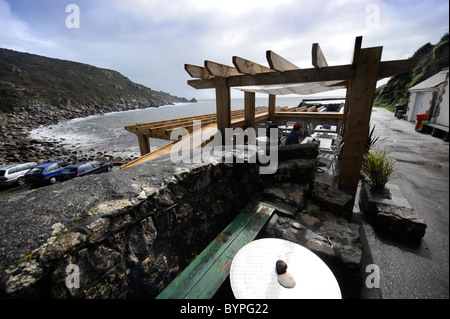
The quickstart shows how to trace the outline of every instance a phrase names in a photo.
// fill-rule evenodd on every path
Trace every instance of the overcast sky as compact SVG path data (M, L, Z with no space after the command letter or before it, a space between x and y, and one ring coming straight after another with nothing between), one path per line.
M196 90L187 85L186 81L191 78L184 70L185 63L203 66L206 59L232 66L232 56L236 55L268 66L265 56L266 50L272 50L302 68L311 68L311 48L313 43L319 43L329 65L350 64L356 36L363 36L362 47L383 46L382 61L409 58L420 47L428 42L435 44L449 29L449 5L447 0L401 0L397 1L359 0L219 0L4 0L0 0L0 47L52 57L80 62L118 71L134 82L175 95L190 98L214 98L214 90ZM75 4L80 11L75 10L71 4Z

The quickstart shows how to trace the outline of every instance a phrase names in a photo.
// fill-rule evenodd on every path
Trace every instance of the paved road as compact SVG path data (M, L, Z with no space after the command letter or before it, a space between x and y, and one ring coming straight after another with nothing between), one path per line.
M391 299L404 298L410 299L421 298L449 298L449 143L428 134L419 133L414 131L415 123L396 119L390 111L374 107L371 119L371 126L376 125L375 133L382 139L386 137L385 141L379 143L378 146L386 151L389 157L397 159L396 172L389 182L398 186L413 209L421 213L427 224L426 234L419 244L413 245L396 241L382 236L374 232L370 225L364 223L364 228L370 255L366 262L378 265L380 270L380 289L364 289L362 297Z

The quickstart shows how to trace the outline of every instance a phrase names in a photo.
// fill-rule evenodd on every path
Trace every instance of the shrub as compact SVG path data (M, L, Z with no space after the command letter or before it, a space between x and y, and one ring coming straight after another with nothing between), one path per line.
M386 157L386 151L373 148L365 155L363 165L363 171L367 174L370 181L371 190L375 193L383 192L385 186L395 169L395 160Z

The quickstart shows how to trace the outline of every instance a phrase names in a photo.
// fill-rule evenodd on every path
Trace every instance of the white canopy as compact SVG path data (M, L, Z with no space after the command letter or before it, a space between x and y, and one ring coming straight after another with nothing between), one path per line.
M294 94L305 95L319 93L333 90L342 89L346 89L346 86L332 86L343 81L325 81L323 82L316 82L297 84L272 85L236 87L236 89L243 91L259 93L265 93L275 95L281 95Z

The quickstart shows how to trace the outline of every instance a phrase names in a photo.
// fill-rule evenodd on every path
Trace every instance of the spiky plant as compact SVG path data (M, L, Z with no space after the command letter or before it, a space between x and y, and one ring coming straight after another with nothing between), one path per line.
M363 170L367 175L370 181L371 190L374 192L382 192L386 184L393 173L395 169L395 160L386 157L386 151L375 148L373 148L365 155L363 165Z

